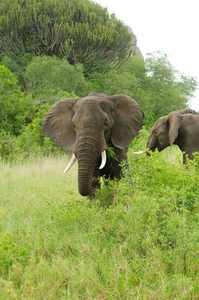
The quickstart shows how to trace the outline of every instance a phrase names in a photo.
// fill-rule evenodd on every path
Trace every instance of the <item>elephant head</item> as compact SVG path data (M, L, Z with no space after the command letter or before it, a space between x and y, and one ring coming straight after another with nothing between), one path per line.
M173 112L166 116L162 117L158 119L158 120L153 127L151 133L147 142L147 149L153 150L154 152L157 147L158 151L162 151L165 148L172 145L175 141L178 135L178 131L182 123L182 115L177 112Z
M147 142L147 149L143 151L138 152L134 152L135 154L139 154L147 152L147 154L149 150L155 151L156 148L159 151L161 151L167 147L174 144L178 145L181 150L186 153L183 155L183 163L186 163L186 155L187 153L190 159L193 159L192 153L198 151L199 147L198 143L194 142L194 139L198 141L197 134L199 127L199 117L197 112L191 109L186 108L175 113L175 111L166 116L159 118L153 127L150 135Z
M78 163L78 183L79 193L84 196L90 195L91 189L91 183L93 179L94 169L105 169L106 161L106 157L105 152L108 146L112 146L118 149L122 149L126 152L132 140L138 133L142 126L144 114L138 104L131 98L125 95L118 95L108 96L104 94L99 94L94 93L84 98L71 98L58 101L47 113L42 122L43 132L65 150L73 150L73 156L71 161L65 171L71 167L77 157ZM101 165L99 164L101 153L103 157Z

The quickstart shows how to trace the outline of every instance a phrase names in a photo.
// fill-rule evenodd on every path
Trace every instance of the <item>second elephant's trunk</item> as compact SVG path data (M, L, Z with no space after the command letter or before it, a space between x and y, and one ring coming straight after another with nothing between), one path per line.
M147 146L146 147L151 149L153 152L156 148L157 146L158 148L158 140L154 133L153 134L153 130L149 137L147 142Z

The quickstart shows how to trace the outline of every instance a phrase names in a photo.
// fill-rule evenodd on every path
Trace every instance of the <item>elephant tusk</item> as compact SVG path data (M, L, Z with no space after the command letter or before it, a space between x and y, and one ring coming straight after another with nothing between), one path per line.
M133 154L137 154L135 155L147 153L150 149L150 148L145 149L147 150L137 152L133 152Z
M73 165L76 159L76 157L73 153L71 160L68 165L64 171L64 173L68 172L69 170Z
M100 166L99 169L103 169L106 163L106 151L105 150L101 153L102 159L102 161Z

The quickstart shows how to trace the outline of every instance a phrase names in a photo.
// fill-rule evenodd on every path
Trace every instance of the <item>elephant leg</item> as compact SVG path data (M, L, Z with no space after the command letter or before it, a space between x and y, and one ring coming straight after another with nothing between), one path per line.
M186 154L184 152L183 154L183 164L186 164L187 162Z
M124 162L125 160L125 167L127 167L127 158L125 150L119 149L115 149L115 151L116 157L108 157L107 162L105 166L102 170L101 175L104 179L108 179L112 180L117 179L121 179L122 175L123 160Z
M126 151L122 149L115 149L115 151L116 157L108 157L107 160L105 167L101 170L99 170L99 167L101 163L101 158L99 158L96 164L91 184L91 191L87 199L91 199L95 198L95 194L97 189L100 189L101 185L100 184L100 175L101 177L102 175L105 180L105 184L107 184L107 179L113 180L116 179L121 179L122 175L122 162L125 161L125 166L126 168L128 164L127 161Z
M110 158L110 171L111 169L110 175L110 179L116 179L114 178L121 179L122 175L122 172L123 162L125 167L127 167L128 163L127 162L127 158L125 150L121 149L115 149L116 157L117 158Z

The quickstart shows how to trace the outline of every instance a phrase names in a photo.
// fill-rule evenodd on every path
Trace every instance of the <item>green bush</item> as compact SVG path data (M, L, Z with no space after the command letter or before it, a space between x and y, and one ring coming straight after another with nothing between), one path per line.
M31 111L32 99L21 92L18 83L17 78L4 66L0 64L0 130L4 131L8 134L17 135L21 133L21 130L25 124L26 125L27 118L30 114Z
M28 242L23 240L22 236L18 235L17 237L9 233L9 232L5 232L0 234L0 275L4 277L8 275L8 272L12 265L18 263L22 264L25 267L30 256L30 248Z
M10 134L3 131L0 132L0 156L3 160L8 161L13 161L18 162L28 157L33 156L37 156L46 155L52 153L56 154L57 153L62 153L63 151L52 140L46 137L43 133L41 125L44 116L50 108L50 104L40 104L42 105L32 107L35 111L33 120L27 125L23 127L20 135L16 136Z
M169 276L184 274L194 278L196 270L199 266L195 255L198 245L199 232L197 228L199 206L198 161L190 161L188 167L183 165L177 160L173 161L157 152L149 157L145 155L137 157L133 154L129 163L129 168L124 173L124 178L119 182L111 182L103 186L102 190L98 192L97 203L102 207L109 207L109 209L116 218L116 222L111 225L110 221L108 222L110 230L108 236L113 235L115 240L119 243L123 243L124 248L133 260L137 256L147 259L151 258L159 260L161 256L162 271L158 268L154 266L154 275L151 280L153 281L155 276L159 277L158 272L164 272ZM145 267L140 265L141 268Z
M83 74L83 69L82 65L78 64L73 66L68 63L68 61L63 59L61 60L56 57L42 56L44 57L35 57L27 67L25 73L26 87L27 91L30 91L33 95L33 97L40 97L41 100L45 100L49 102L49 97L55 96L61 98L63 97L64 93L73 93L80 96L84 96L89 93L89 84L86 80Z

